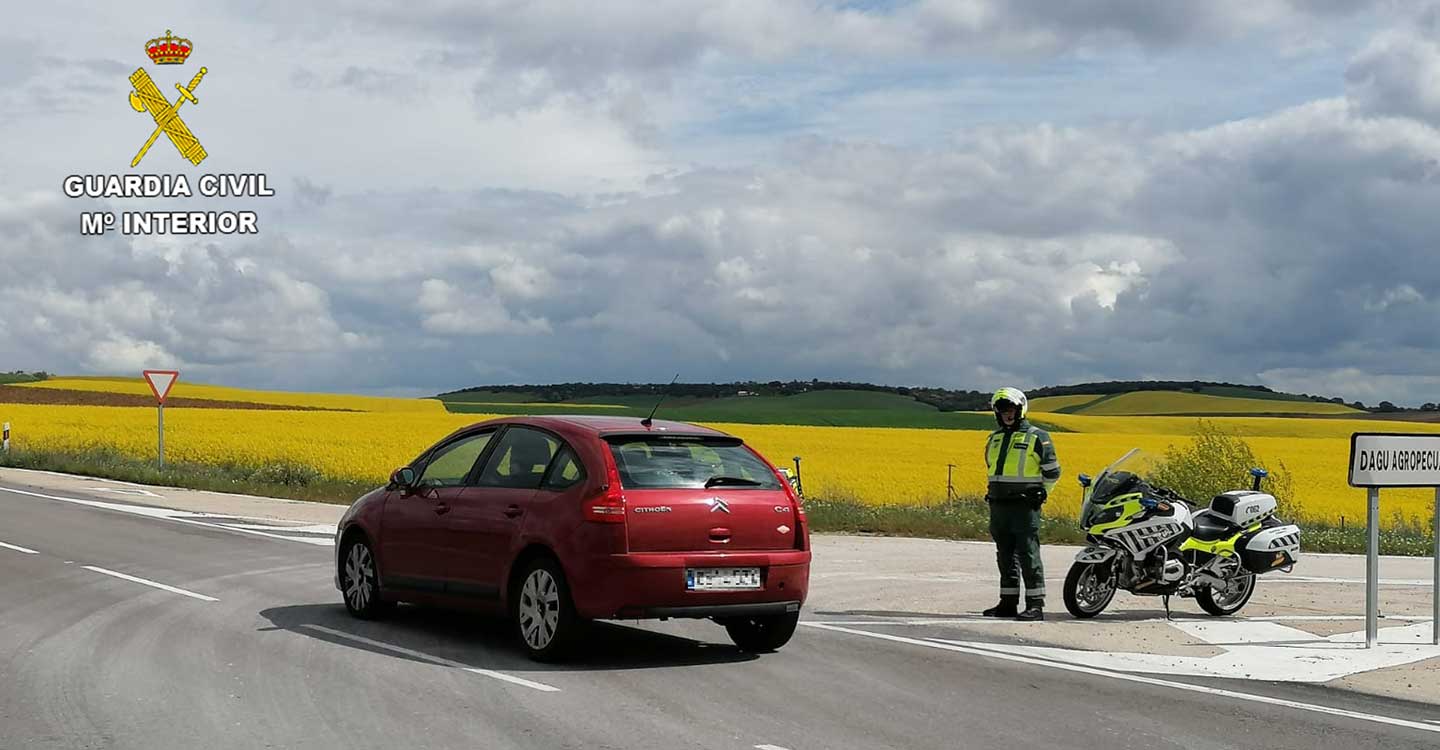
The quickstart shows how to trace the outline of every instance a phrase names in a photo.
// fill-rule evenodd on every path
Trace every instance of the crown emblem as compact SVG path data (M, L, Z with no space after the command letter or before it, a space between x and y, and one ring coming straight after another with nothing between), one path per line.
M190 40L172 36L171 31L167 29L165 36L149 40L146 44L146 52L155 64L183 64L193 50L193 45Z

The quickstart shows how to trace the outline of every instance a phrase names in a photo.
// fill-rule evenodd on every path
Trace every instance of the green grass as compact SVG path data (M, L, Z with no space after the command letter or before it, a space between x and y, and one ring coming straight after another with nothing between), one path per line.
M872 505L845 499L806 499L805 506L812 531L835 533L862 533L888 536L962 540L986 540L990 538L988 508L982 498L975 497L929 505ZM1064 544L1083 544L1084 535L1072 519L1043 516L1041 528L1041 543Z
M994 428L994 420L988 413L964 412L944 412L906 396L870 391L826 390L788 396L763 396L712 398L667 398L656 413L659 418L691 422L833 426L988 430ZM657 396L586 397L572 403L588 405L580 409L565 402L547 403L503 403L497 400L481 403L443 399L447 410L456 413L523 414L557 414L572 413L642 417L647 415L656 404ZM598 409L595 405L617 406L622 408ZM1063 431L1052 426L1036 423L1053 431Z
M154 461L139 460L108 449L97 448L83 451L39 451L15 449L7 453L0 452L0 467L25 468L106 478L154 486L166 486L240 494L346 504L378 486L379 482L361 482L328 478L312 467L292 462L276 462L260 465L233 464L218 465L168 462L164 469L157 468Z

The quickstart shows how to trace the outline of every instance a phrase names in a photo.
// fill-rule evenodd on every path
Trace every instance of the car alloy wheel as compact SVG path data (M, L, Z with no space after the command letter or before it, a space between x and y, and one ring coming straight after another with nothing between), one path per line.
M345 551L341 568L341 584L344 601L347 609L352 615L364 619L375 618L387 611L390 606L380 598L379 583L374 555L365 541L358 540L351 543Z
M537 567L529 573L522 586L518 608L518 617L521 633L528 647L534 651L543 651L551 645L558 631L560 618L560 592L558 584L549 571L543 567Z

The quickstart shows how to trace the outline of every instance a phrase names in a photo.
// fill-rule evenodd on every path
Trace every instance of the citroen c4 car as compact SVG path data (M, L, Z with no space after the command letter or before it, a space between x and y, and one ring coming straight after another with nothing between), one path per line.
M676 422L592 416L518 416L485 421L453 433L392 474L389 484L357 499L343 516L337 530L335 583L349 612L360 619L378 617L398 601L497 611L509 616L520 643L538 661L570 654L582 640L585 622L603 619L708 618L723 626L738 648L756 653L777 650L792 637L807 592L811 557L808 525L801 500L779 471L741 439L712 429Z

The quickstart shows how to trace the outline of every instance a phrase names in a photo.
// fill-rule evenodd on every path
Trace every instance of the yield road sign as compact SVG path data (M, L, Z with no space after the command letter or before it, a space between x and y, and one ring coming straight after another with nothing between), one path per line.
M178 378L179 372L171 370L145 370L143 374L152 391L157 399L158 404L163 405L169 392Z

